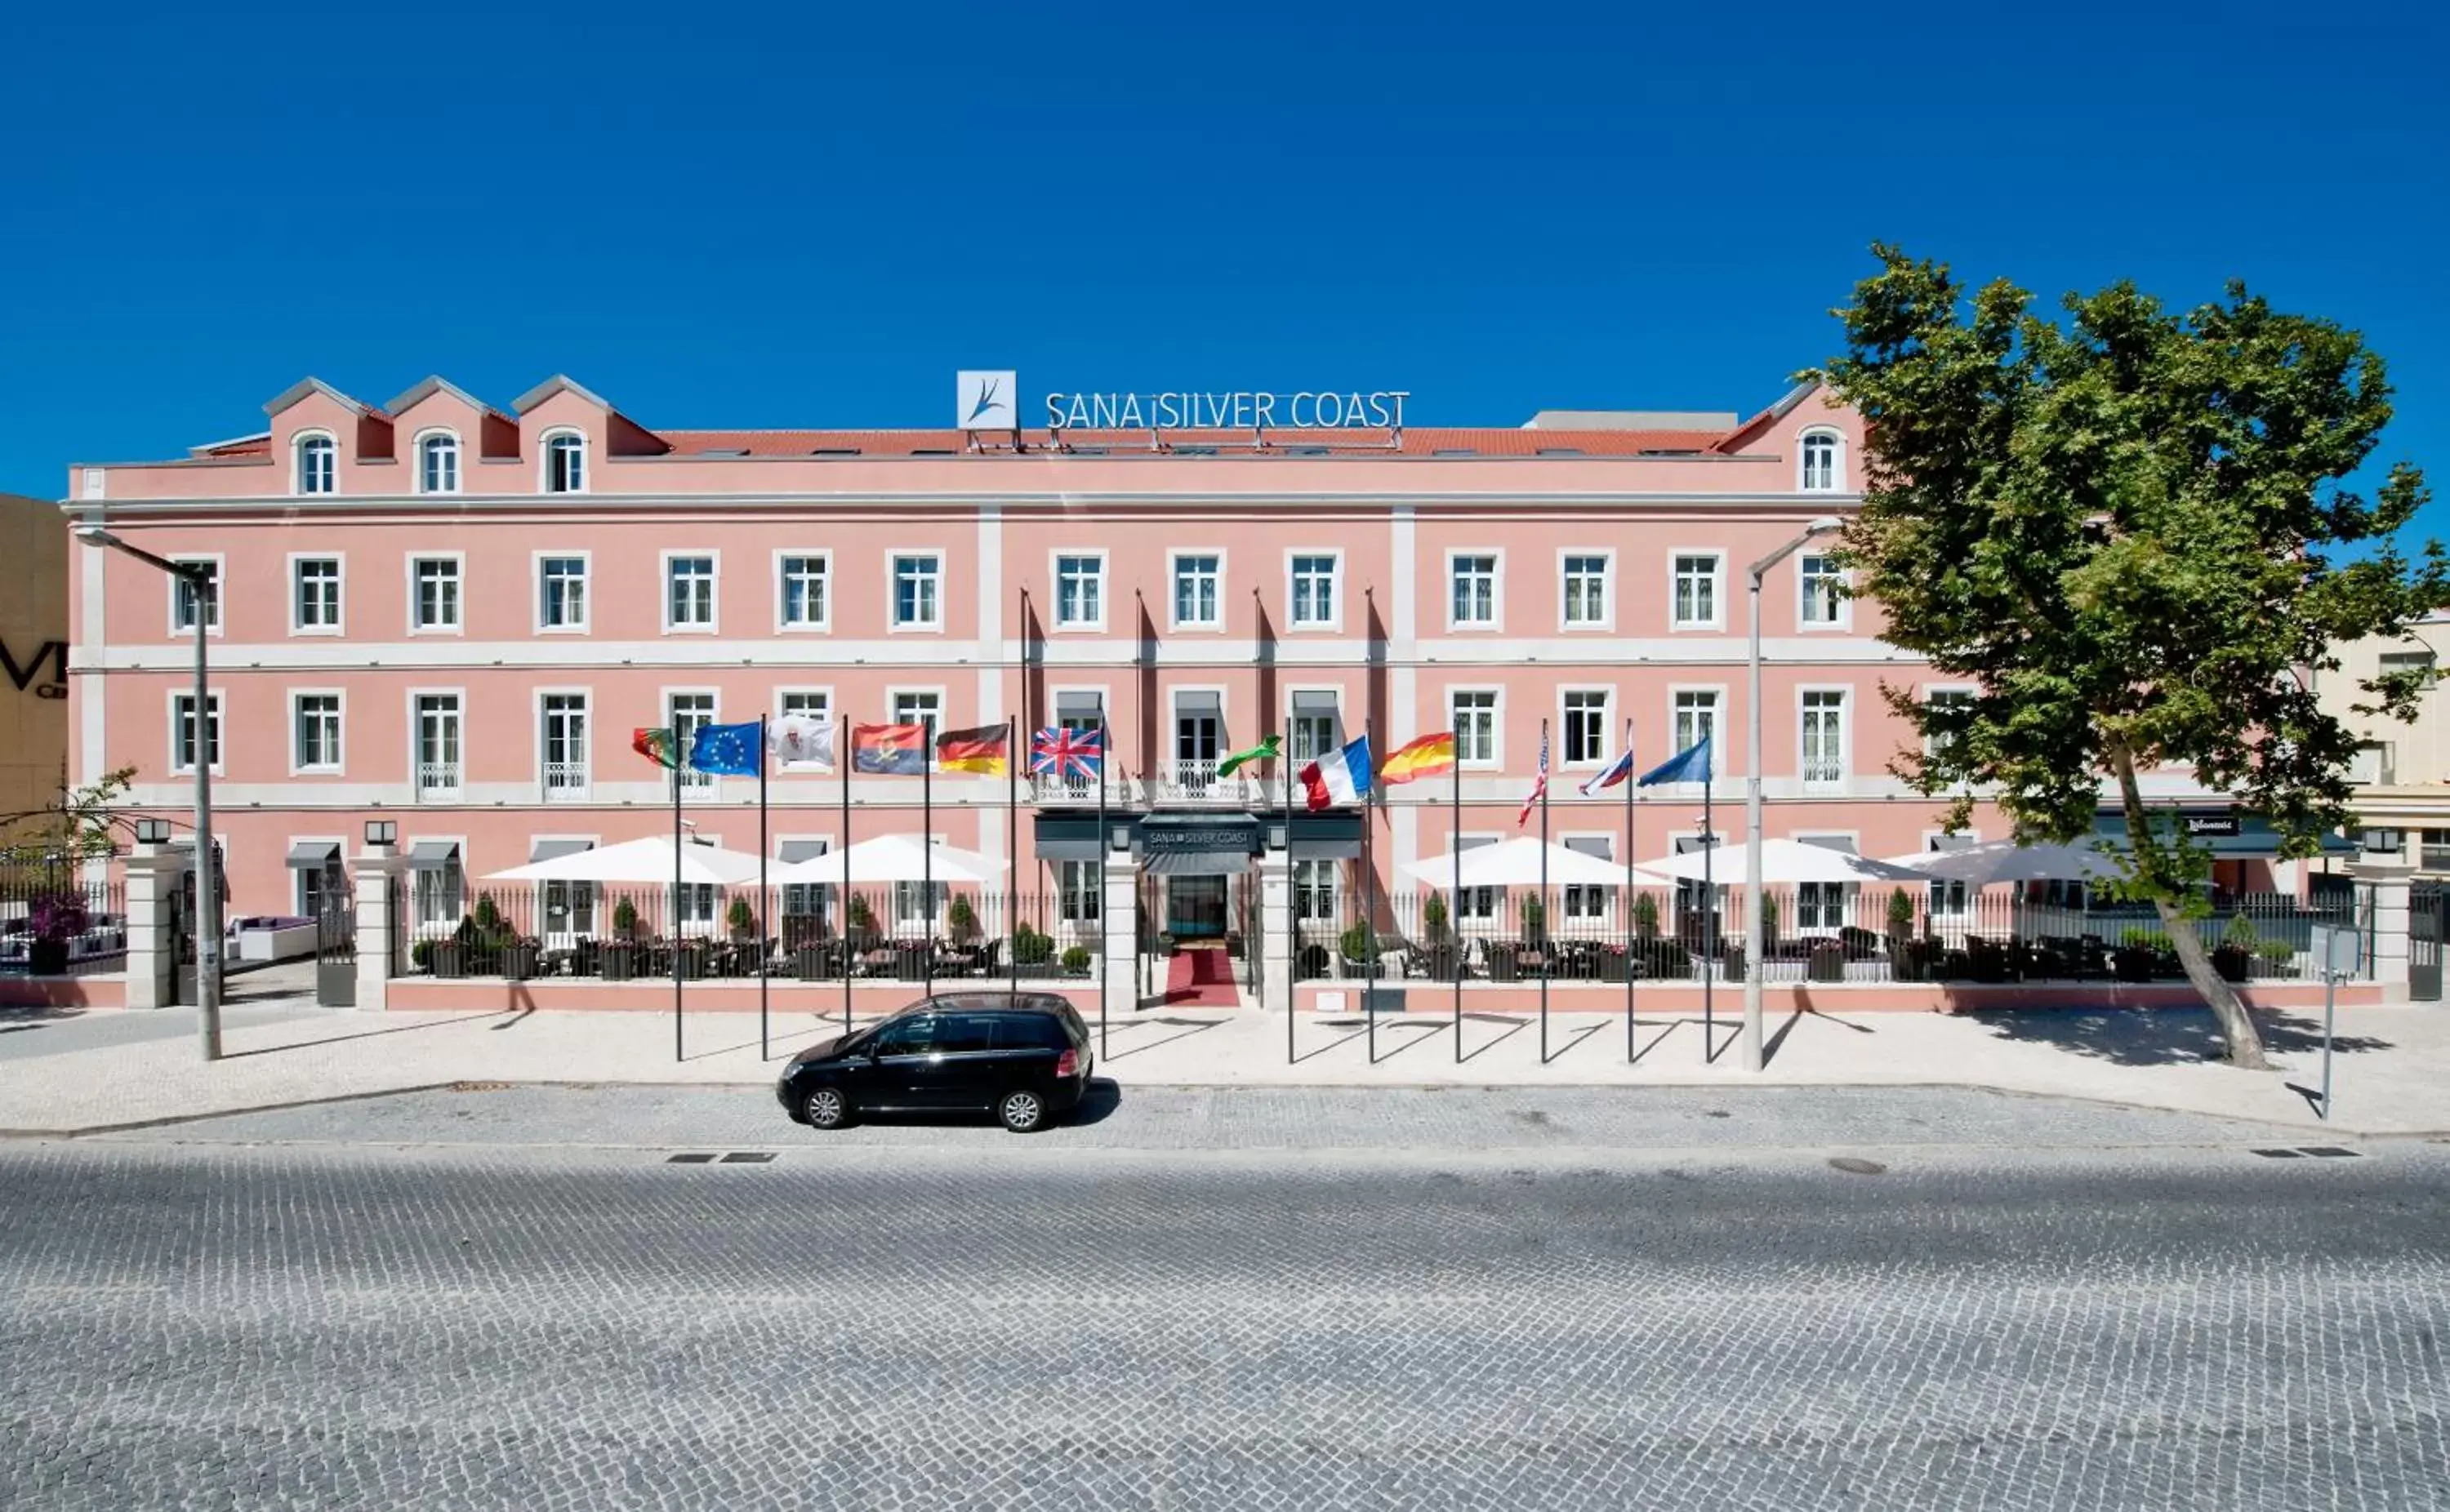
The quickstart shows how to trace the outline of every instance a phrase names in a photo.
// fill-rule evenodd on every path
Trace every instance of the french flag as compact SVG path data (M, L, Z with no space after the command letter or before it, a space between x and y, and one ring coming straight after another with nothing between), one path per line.
M1297 775L1307 790L1307 809L1315 812L1338 804L1359 804L1371 790L1372 761L1366 734L1327 756L1301 768Z

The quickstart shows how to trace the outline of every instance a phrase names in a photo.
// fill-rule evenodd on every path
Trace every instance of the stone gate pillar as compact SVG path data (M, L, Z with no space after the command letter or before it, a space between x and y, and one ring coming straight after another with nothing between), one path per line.
M407 886L406 861L393 844L369 844L351 860L356 913L356 1007L379 1012L385 1009L395 943L392 937L397 918L390 903L392 888Z
M125 863L123 871L128 948L125 967L125 1003L130 1009L157 1009L175 1002L176 964L170 917L187 867L187 857L155 844L140 844Z

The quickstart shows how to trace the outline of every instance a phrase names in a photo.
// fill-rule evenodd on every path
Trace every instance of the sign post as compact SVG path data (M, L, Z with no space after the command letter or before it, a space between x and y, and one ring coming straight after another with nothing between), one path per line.
M2360 968L2362 938L2355 928L2318 924L2311 929L2311 952L2325 982L2325 1003L2323 1056L2318 1115L2327 1123L2332 1110L2332 1063L2337 983L2343 977L2354 975Z

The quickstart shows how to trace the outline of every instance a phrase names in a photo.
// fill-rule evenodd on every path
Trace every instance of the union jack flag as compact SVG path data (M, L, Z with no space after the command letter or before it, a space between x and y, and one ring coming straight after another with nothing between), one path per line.
M1550 754L1548 733L1544 720L1536 781L1531 791L1527 794L1518 817L1518 828L1524 827L1536 804L1544 798L1547 787L1550 765Z
M1099 727L1043 727L1034 733L1031 744L1030 769L1033 774L1088 782L1098 781L1103 758L1103 731Z

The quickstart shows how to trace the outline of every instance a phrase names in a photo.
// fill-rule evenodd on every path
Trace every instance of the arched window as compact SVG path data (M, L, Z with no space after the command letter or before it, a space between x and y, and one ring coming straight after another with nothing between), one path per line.
M574 433L560 433L548 437L545 442L543 492L554 494L578 493L586 490L586 437Z
M425 436L418 444L419 492L430 494L457 494L459 490L459 472L460 453L458 436L447 431Z
M1816 431L1805 435L1801 439L1801 470L1800 488L1806 492L1838 492L1843 485L1840 438L1835 432Z
M300 436L296 443L296 468L295 492L301 494L327 494L336 492L337 443L328 434L309 433Z

